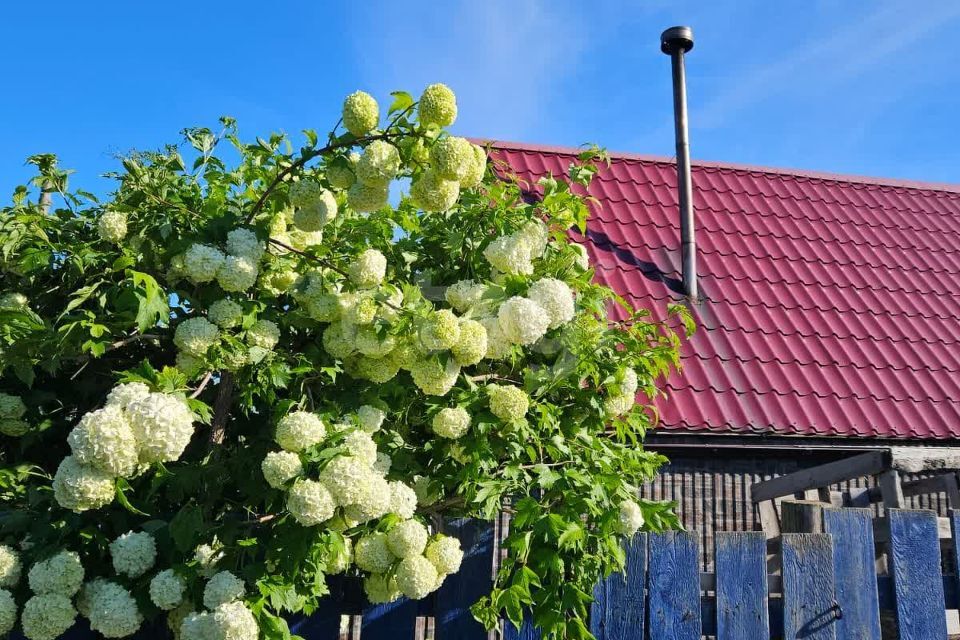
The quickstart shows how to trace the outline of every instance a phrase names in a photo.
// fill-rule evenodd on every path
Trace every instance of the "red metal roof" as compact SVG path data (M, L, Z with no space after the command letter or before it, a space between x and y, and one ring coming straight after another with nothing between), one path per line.
M693 176L701 302L692 308L700 329L683 347L684 369L666 382L667 399L659 400L663 430L825 436L928 439L960 438L960 187L695 162ZM667 158L614 154L611 167L602 169L589 190L600 201L589 221L586 242L598 279L662 319L667 302L679 300L679 217L677 209L675 163ZM576 150L496 142L497 154L533 186L543 174L564 175Z

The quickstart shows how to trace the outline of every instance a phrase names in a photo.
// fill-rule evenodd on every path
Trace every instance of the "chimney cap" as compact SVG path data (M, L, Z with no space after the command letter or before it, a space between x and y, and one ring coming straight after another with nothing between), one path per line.
M671 55L677 51L681 51L685 53L691 50L694 44L692 29L687 26L677 26L666 29L661 35L661 51L666 54Z

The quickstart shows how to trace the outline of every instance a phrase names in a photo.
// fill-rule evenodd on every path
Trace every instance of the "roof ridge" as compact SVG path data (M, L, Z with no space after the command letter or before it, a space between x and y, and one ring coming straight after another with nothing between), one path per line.
M960 184L928 182L904 179L876 177L764 166L728 162L697 160L692 160L692 166L777 175L781 175L825 181L909 189L925 191L939 191L960 196ZM477 143L503 149L560 155L575 155L582 152L584 148L506 141L480 137L468 138ZM612 159L625 160L675 165L674 157L614 151L607 151Z

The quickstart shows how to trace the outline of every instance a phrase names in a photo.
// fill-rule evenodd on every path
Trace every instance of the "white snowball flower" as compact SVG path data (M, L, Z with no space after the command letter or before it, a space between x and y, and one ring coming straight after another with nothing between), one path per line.
M109 581L99 577L84 583L77 595L75 601L75 605L78 612L85 617L89 616L91 607L91 603L100 587Z
M338 505L344 506L357 503L365 494L365 488L373 474L371 469L360 460L347 456L338 456L328 462L319 475L320 481L324 484L334 497Z
M140 627L143 620L134 598L128 590L113 582L103 581L90 597L88 604L89 609L87 614L91 628L107 638L124 638L134 634Z
M174 335L174 345L186 352L196 356L203 356L211 346L215 344L219 337L219 331L216 325L202 317L193 317L185 320L178 325Z
M424 394L442 396L446 395L455 384L460 373L460 367L453 358L449 359L445 365L441 364L439 360L434 358L424 358L411 365L410 372L415 384Z
M353 561L353 545L350 538L342 537L343 546L344 545L342 549L335 551L331 550L329 558L326 563L325 572L328 575L336 575L345 572L351 565Z
M0 419L0 433L12 437L20 437L27 433L30 429L30 424L25 421L17 419Z
M469 413L464 409L460 407L446 408L439 411L434 417L432 423L433 432L444 438L455 439L462 437L468 431L471 419Z
M486 285L478 283L473 280L461 280L448 287L445 292L446 301L455 309L460 313L464 313L470 309L481 304L484 295L488 289Z
M0 545L0 588L4 588L8 589L16 586L20 579L22 567L18 552L11 547L4 545Z
M245 292L255 285L259 274L258 263L248 256L235 256L231 255L226 257L223 264L217 274L217 282L224 291L231 292Z
M619 370L616 375L616 379L614 383L607 386L609 393L614 396L623 395L634 396L638 389L639 384L638 377L635 370L631 368L626 367Z
M354 457L366 464L371 466L376 462L377 454L377 447L370 434L363 431L354 431L344 436L343 445L349 455Z
M272 488L281 489L290 480L303 474L303 467L300 457L297 453L286 451L268 452L261 465L261 469L265 479Z
M110 552L114 569L119 574L134 578L141 576L154 566L157 553L155 541L151 534L144 532L136 532L130 531L120 536L110 544Z
M498 417L506 422L515 422L523 419L529 408L529 398L524 391L516 387L508 385L487 385L487 392L491 412Z
M355 174L348 166L328 165L326 171L326 176L328 181L333 188L341 190L347 189L355 183L356 179Z
M644 522L643 514L639 506L636 502L629 500L621 503L619 509L618 525L617 528L618 532L626 536L632 536L643 526Z
M284 416L278 423L275 436L275 440L284 450L297 453L322 442L326 436L326 427L318 416L312 413L304 411L295 411Z
M301 479L296 481L288 493L286 504L287 509L298 523L306 527L314 526L328 520L333 517L336 506L334 499L331 493L322 483L307 479Z
M373 573L385 573L397 559L390 550L387 544L387 534L376 532L361 537L356 543L354 551L354 562L361 570Z
M0 636L5 636L15 626L17 615L17 605L11 593L5 589L0 589Z
M412 518L416 510L418 499L417 494L413 488L399 481L393 481L389 483L390 497L390 501L389 512L397 515L404 519L408 519Z
M228 232L226 242L226 251L231 255L239 257L247 257L255 263L259 262L265 251L265 244L258 239L256 234L253 230L242 228L237 228Z
M510 343L528 346L534 343L542 337L548 329L550 324L549 316L542 306L530 299L518 296L513 296L501 305L498 312L498 323L503 335Z
M500 272L513 275L528 275L533 273L532 255L529 243L518 235L507 235L496 238L484 249L484 255L488 262Z
M611 395L604 399L603 405L605 414L609 417L615 417L623 415L629 412L634 405L636 400L634 394Z
M575 308L573 292L567 284L554 278L544 278L534 283L528 290L527 297L540 305L546 312L550 322L549 328L555 329L572 320L575 312Z
M576 254L575 263L580 269L585 270L590 269L590 264L588 252L584 245L574 243L570 245L574 250Z
M358 420L362 429L368 433L375 433L380 429L385 419L386 415L384 411L376 407L369 405L362 405L357 411Z
M479 186L482 182L486 172L487 162L486 150L475 144L471 144L472 156L472 161L465 174L460 181L461 187L465 189L473 188Z
M450 349L456 345L460 338L461 323L454 313L447 308L439 311L431 312L421 325L419 331L420 341L424 348L429 351Z
M385 276L387 264L385 256L379 251L375 249L367 249L360 254L356 260L349 266L348 271L349 277L352 283L361 288L371 288L381 283Z
M389 484L383 477L376 474L371 468L364 481L360 486L360 491L358 497L353 503L346 506L344 512L347 517L360 523L366 522L386 515L390 510L391 500Z
M28 573L29 586L34 593L41 594L57 594L67 596L72 596L78 592L83 582L84 572L78 553L70 551L62 551L45 560L35 563Z
M252 346L261 347L265 349L271 350L278 344L280 337L280 329L274 322L264 319L259 319L248 329L246 338L248 343Z
M390 575L376 574L371 574L365 578L363 584L365 593L368 601L372 604L385 604L393 602L400 598L401 594L397 585L395 577Z
M306 232L316 232L320 230L336 218L338 210L338 203L333 193L325 189L320 189L315 196L315 200L299 206L293 217L293 224L300 230Z
M61 507L77 512L100 508L112 502L115 496L114 477L110 474L88 466L80 464L73 456L67 456L59 465L52 484L55 499Z
M182 620L179 631L179 640L214 640L217 635L217 630L214 624L214 619L212 614L205 612L200 613L194 612L190 612Z
M193 558L198 564L200 574L208 578L216 573L216 566L223 557L223 553L220 549L220 544L215 538L213 544L202 544L196 547Z
M366 184L358 181L350 187L347 196L348 205L354 210L360 213L368 213L376 211L387 204L389 193L388 187L384 187Z
M27 408L20 397L4 393L0 393L0 419L20 419L26 412Z
M411 185L410 196L414 204L426 212L445 212L451 209L457 202L460 192L460 185L458 181L444 179L435 169L431 168L424 171Z
M459 323L459 338L455 345L450 349L458 364L468 366L479 363L485 356L488 349L486 328L479 322L468 319L461 319Z
M231 300L225 298L216 301L209 306L207 316L209 321L215 324L221 328L231 328L239 325L242 318L243 308L237 303Z
M389 471L392 465L392 459L389 454L382 452L378 452L376 459L372 467L378 474L385 476Z
M76 612L68 596L53 593L32 596L25 604L21 616L21 625L25 636L30 640L55 640L65 633L73 625L76 618Z
M412 599L422 599L437 588L439 575L433 564L421 555L415 555L403 559L399 564L396 571L396 578L398 587L405 596Z
M448 136L437 141L431 149L431 165L442 178L459 182L471 172L475 161L472 145L467 139L455 136Z
M321 198L321 194L323 190L319 183L308 179L302 179L297 182L291 184L288 193L288 198L291 204L297 207L307 207L315 203ZM286 219L284 219L281 229L286 230Z
M203 604L207 609L212 610L224 603L231 602L243 597L246 591L246 587L243 581L232 573L228 571L221 571L213 576L207 583L204 590L203 599Z
M387 533L387 544L390 551L399 558L421 555L424 551L429 537L426 527L416 520L407 520L398 524Z
M186 585L185 581L173 569L166 569L156 574L152 579L149 586L149 592L151 600L159 609L167 611L174 609L182 603Z
M29 301L27 297L21 293L17 292L9 292L0 295L0 309L9 310L26 310L29 306Z
M139 382L131 382L117 385L110 391L106 399L105 407L115 406L126 411L131 404L146 397L150 394L150 389L146 384Z
M99 235L105 241L116 244L120 243L127 234L127 217L125 213L114 211L108 211L102 214L97 223L97 227Z
M356 178L362 182L373 186L385 186L396 177L400 169L401 162L398 150L391 144L383 140L375 140L365 148L357 165L355 171Z
M368 93L361 91L356 91L346 97L342 110L342 117L344 125L351 134L358 137L367 134L377 126L379 118L379 108L376 100Z
M153 393L129 407L128 416L139 446L139 461L146 463L175 461L180 457L192 438L194 431L194 416L187 405L182 399L162 393Z
M445 575L455 573L459 570L464 555L459 542L456 538L442 535L428 543L423 555L434 565L440 575Z
M184 252L183 265L187 278L198 284L214 281L227 256L217 248L201 244L193 244Z
M260 636L259 627L253 613L241 602L229 602L221 605L212 612L212 623L213 635L210 640L257 640Z
M481 318L479 322L483 325L486 331L487 343L487 349L484 358L494 360L501 359L509 355L512 350L512 344L503 333L500 327L498 318L494 316L490 317Z
M538 258L542 256L546 248L549 237L549 231L546 225L540 219L535 219L527 222L515 235L527 244L530 248L532 258Z
M116 476L130 476L136 468L138 460L137 442L132 429L122 409L117 406L108 406L85 414L71 431L67 439L74 456L78 462Z
M457 107L455 95L451 89L442 83L436 83L428 86L421 95L418 108L420 122L425 125L435 124L441 127L447 127L453 124L457 116Z

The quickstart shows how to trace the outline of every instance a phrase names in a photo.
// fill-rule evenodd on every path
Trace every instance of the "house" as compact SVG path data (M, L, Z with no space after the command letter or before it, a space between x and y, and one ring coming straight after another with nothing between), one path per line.
M687 303L700 328L683 347L683 371L666 380L666 397L656 401L662 424L648 438L648 445L666 453L673 462L644 493L651 498L676 500L684 526L703 531L704 563L710 563L713 530L759 530L759 515L749 493L754 482L889 445L951 447L960 435L960 187L694 161L692 171L700 299L687 301L682 289L676 163L672 159L613 153L611 165L595 178L589 193L597 198L584 241L599 280L661 319L669 302ZM537 179L546 174L563 175L577 150L495 141L495 154L529 183L534 198ZM945 511L948 503L941 492L908 499L908 506ZM871 483L868 478L846 482L839 490Z

